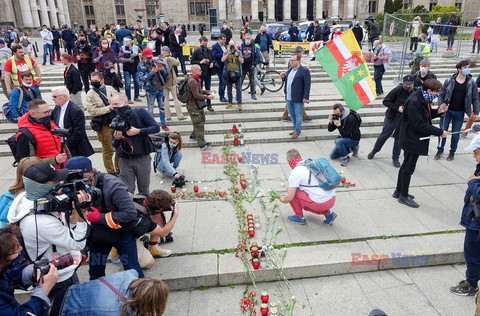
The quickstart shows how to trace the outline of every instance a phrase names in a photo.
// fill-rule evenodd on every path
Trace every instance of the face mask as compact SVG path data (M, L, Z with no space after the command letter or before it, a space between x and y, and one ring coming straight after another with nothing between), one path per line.
M428 91L421 90L425 101L430 103L437 98L439 94L437 93L433 94L426 92Z
M107 39L107 40L110 44L112 41L112 39Z
M108 44L102 44L102 48L108 48Z
M43 125L46 129L50 130L51 124L50 126L51 120L50 116L45 116L47 117L39 118L34 118L32 117L33 122Z
M22 84L24 87L28 87L28 88L32 86L32 84L27 84L26 82L22 82Z
M85 40L81 40L79 41L80 45L85 45L86 43L86 41Z
M223 25L223 28L226 29L227 27L227 25Z
M99 82L91 82L91 83L93 87L93 88L98 89L101 87L101 83Z
M461 71L464 76L468 76L470 73L470 68L464 68L466 69L462 69L462 71Z
M428 68L426 67L420 67L420 71L423 75L424 74L428 72Z
M249 40L245 40L245 44L248 45L250 45L251 41Z
M169 143L170 147L172 148L176 148L178 144L174 144L170 142Z
M404 85L403 84L403 88L407 91L409 91L413 90L413 85L409 87Z

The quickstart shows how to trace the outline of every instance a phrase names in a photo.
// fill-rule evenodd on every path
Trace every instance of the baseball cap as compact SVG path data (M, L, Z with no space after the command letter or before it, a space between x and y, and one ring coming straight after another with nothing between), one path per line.
M407 75L403 77L403 83L406 84L412 84L414 83L414 79L413 76L409 75Z
M149 58L153 57L153 51L149 48L145 48L142 52L142 53L145 57Z
M5 44L5 41L2 39L0 39L0 44Z
M467 152L473 152L477 149L480 148L480 135L475 137L471 140L470 146L469 146L464 149Z
M171 52L169 47L167 46L163 46L161 49L161 51L170 52Z
M110 61L106 61L104 64L105 69L109 69L113 68L113 63Z
M38 163L40 164L33 165L26 169L24 176L36 182L43 184L49 181L61 181L67 179L68 175L68 169L56 169L48 163Z
M77 156L70 158L67 162L65 166L68 170L75 170L79 169L85 172L90 172L93 170L92 165L92 163L90 159L84 156Z

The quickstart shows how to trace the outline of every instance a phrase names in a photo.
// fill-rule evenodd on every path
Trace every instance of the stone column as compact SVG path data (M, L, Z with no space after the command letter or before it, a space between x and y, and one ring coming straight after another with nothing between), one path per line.
M50 22L49 20L47 7L46 0L39 0L40 10L41 25L45 25L50 26Z
M347 14L346 18L352 20L354 16L354 0L348 0L347 3Z
M228 24L227 17L227 13L226 0L219 0L219 24L223 23L223 21L227 21L227 25Z
M34 25L33 26L32 14L30 6L28 2L28 0L20 0L19 3L20 8L22 17L22 22L24 27L33 27Z
M307 18L307 0L299 0L299 14L300 12L299 19L301 21L305 21Z
M251 0L251 11L252 21L258 22L258 0Z
M267 7L268 20L270 22L275 21L275 0L268 0L268 4L267 2L268 8Z
M58 24L58 29L61 29L62 25L63 25L66 23L65 20L65 14L63 4L63 0L57 0L58 12L58 20L59 26Z
M242 4L241 0L235 0L235 4L234 2L235 8L235 16L237 21L242 21Z
M283 20L286 21L291 21L291 0L284 0L283 3Z
M72 23L70 19L69 11L68 2L67 0L56 0L59 1L63 1L63 5L65 20L65 24L66 24L70 27L72 27ZM88 26L87 27L88 29Z
M316 11L315 18L319 20L322 20L323 18L323 0L316 0Z
M329 17L336 17L338 16L339 8L339 0L332 0L332 5L331 3L332 7L331 12Z
M38 7L36 3L36 1L29 1L30 3L31 12L33 21L33 27L38 27L40 26L40 22L38 12Z
M49 0L49 7L50 11L49 12L50 20L51 24L49 25L54 25L58 28L59 28L58 21L56 13L57 13L57 10L55 6L55 1L51 0Z
M6 21L11 22L9 21L13 21L16 26L18 24L16 20L15 21L15 16L13 8L13 0L7 0L2 2L5 3L5 6L3 10L5 10L6 17L7 17Z

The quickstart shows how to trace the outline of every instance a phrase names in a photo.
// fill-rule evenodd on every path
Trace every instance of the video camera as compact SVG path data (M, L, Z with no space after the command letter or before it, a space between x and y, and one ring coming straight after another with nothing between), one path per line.
M174 179L172 185L173 186L178 187L182 188L181 187L185 186L186 180L185 182L185 177L186 176L183 175L179 176L180 177Z
M112 121L109 126L110 128L115 130L118 131L125 132L131 128L131 124L120 116L118 114Z
M230 46L230 52L233 54L235 54L236 51L235 46L231 45L233 46Z
M54 260L50 261L46 258L38 260L39 261L34 262L34 266L32 278L33 284L37 284L37 270L41 271L40 272L40 276L38 280L42 280L43 276L49 273L50 269L50 262L58 269L56 270L61 270L69 267L69 266L78 264L78 257L76 261L70 253L68 254L63 255ZM85 249L80 251L82 260L87 257L87 252Z
M58 212L71 213L72 209L72 202L77 202L77 194L82 190L91 195L91 202L85 202L80 204L80 208L88 208L93 203L101 201L102 197L102 193L100 189L91 186L91 179L84 179L84 172L79 169L75 170L70 170L67 178L64 183L60 183L53 188L45 197L34 200L34 206L33 211L35 214L44 213ZM62 190L60 194L57 193L61 188Z

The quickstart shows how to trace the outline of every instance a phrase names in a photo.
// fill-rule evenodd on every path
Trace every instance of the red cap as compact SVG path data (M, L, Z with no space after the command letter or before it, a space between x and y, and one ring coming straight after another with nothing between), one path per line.
M152 49L148 48L145 48L142 52L142 53L145 57L149 58L153 57L153 53Z

